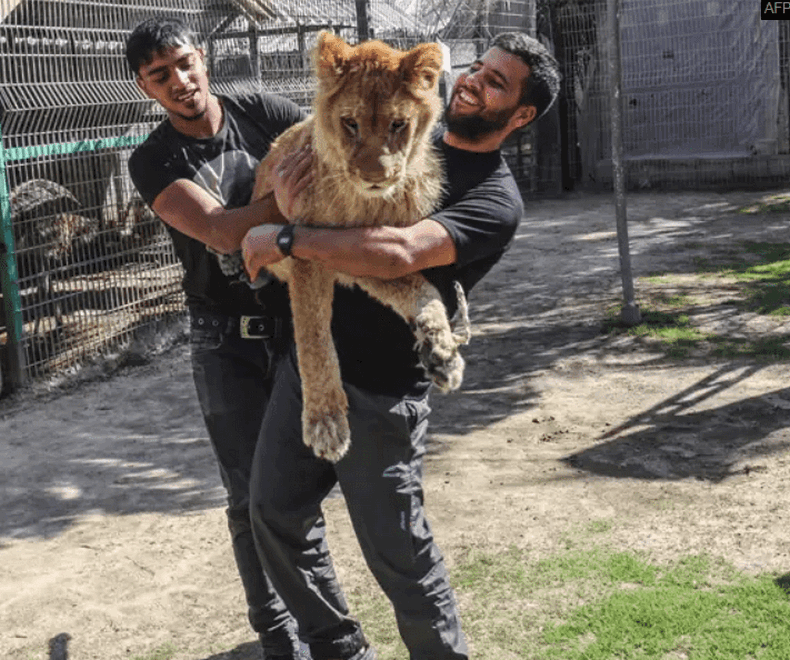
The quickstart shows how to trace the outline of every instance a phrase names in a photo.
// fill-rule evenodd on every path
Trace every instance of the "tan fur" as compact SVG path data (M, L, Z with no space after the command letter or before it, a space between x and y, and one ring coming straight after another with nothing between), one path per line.
M441 52L437 44L422 44L405 53L376 40L353 47L329 33L320 34L315 59L318 88L311 117L289 129L272 145L270 155L260 164L252 199L258 199L270 193L271 160L275 155L292 152L310 139L313 150L314 182L301 200L300 224L350 227L383 224L408 227L430 214L440 197L443 178L441 165L430 144L430 132L442 108L436 90L441 68ZM425 370L444 391L460 386L464 367L439 292L418 273L394 280L352 277L326 269L313 262L287 258L270 268L271 272L288 283L303 396L303 440L319 456L335 462L345 454L350 442L346 399L330 328L334 284L357 285L399 313L415 330L417 346Z

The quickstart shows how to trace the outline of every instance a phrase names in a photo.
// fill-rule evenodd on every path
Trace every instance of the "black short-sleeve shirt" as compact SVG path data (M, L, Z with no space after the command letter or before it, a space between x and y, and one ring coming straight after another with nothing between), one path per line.
M468 294L474 286L499 260L510 245L524 210L521 194L512 175L500 152L475 153L449 147L437 133L434 144L444 161L447 184L440 208L430 216L445 227L454 241L457 253L457 263L422 271L428 280L440 291L451 315L456 311L456 298L453 282L457 280ZM396 396L420 395L426 391L428 384L414 348L415 341L412 331L401 317L357 288L338 287L335 291L335 303L333 309L333 332L339 355L343 380L354 385L376 392Z
M129 161L130 176L143 199L150 205L167 186L179 179L191 180L209 192L227 209L249 205L257 165L265 157L273 140L288 127L305 117L297 105L281 97L261 92L232 97L219 95L224 111L223 126L215 137L204 139L193 138L176 131L168 120L161 123L133 153ZM184 287L188 305L229 315L258 314L261 310L252 290L245 284L228 277L221 272L216 257L207 251L204 244L168 226L178 256L185 268ZM284 284L271 284L261 297L279 310L288 310Z

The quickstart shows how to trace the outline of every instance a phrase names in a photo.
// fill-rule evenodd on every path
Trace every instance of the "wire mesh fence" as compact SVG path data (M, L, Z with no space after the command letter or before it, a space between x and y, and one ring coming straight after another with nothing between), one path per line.
M425 40L439 40L447 46L450 73L442 83L445 96L457 75L483 53L500 31L521 30L537 36L555 53L564 74L560 99L548 116L506 144L505 153L526 197L578 188L611 189L611 100L608 64L615 38L621 45L625 161L629 187L775 185L790 175L790 22L760 21L758 3L707 0L408 0L0 0L0 347L2 386L42 378L129 342L147 323L182 316L181 270L163 226L133 191L125 165L131 152L164 117L160 109L138 92L124 59L125 40L135 24L151 15L176 14L193 25L206 51L213 90L227 94L251 88L282 94L307 108L314 94L309 55L320 30L332 30L352 43L375 37L404 48ZM607 11L620 4L620 35L607 34Z
M611 185L611 99L607 64L617 38L622 54L623 145L630 188L781 185L790 172L788 165L788 40L790 25L783 21L761 21L759 3L712 0L620 0L620 34L607 35L607 12L615 3L604 0L538 0L538 31L552 44L563 71L562 95L557 110L561 151L562 188L589 187L604 189Z
M133 192L124 169L129 152L145 132L141 127L157 114L135 89L123 56L129 25L149 11L143 4L62 0L1 0L0 5L0 139L0 203L3 231L3 317L0 332L3 347L4 387L58 373L131 340L136 330L150 321L181 313L180 271L160 222Z

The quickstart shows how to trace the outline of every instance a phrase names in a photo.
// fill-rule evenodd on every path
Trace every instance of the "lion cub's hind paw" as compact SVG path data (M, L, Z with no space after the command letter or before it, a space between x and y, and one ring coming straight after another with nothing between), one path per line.
M351 444L350 431L346 415L342 413L330 413L311 422L305 422L304 431L305 444L311 448L317 457L321 458L334 463L340 460L346 453Z
M427 355L421 351L421 362L432 382L443 392L447 392L457 390L462 384L465 365L464 359L455 351L451 357L443 359L437 359L437 352L426 351Z

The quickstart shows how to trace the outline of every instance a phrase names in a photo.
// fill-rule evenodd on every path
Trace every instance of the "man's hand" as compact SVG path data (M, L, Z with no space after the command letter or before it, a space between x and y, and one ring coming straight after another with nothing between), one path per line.
M301 210L300 196L313 180L312 164L313 160L313 153L309 141L300 148L283 156L280 162L276 164L272 171L272 184L276 201L282 215L292 222L301 216Z
M242 240L241 245L241 252L247 274L251 282L255 281L260 270L266 266L281 261L285 257L276 243L276 236L284 225L278 224L265 224L250 229Z

